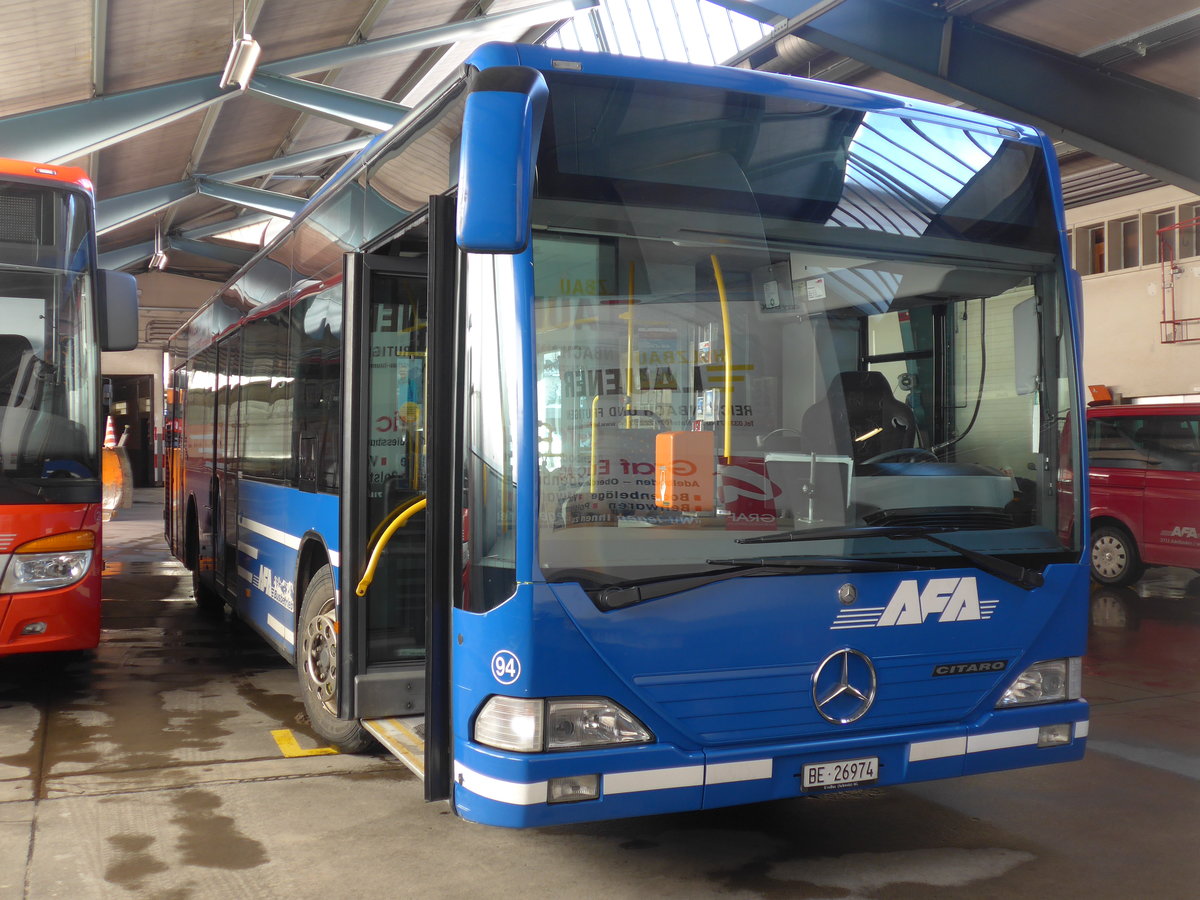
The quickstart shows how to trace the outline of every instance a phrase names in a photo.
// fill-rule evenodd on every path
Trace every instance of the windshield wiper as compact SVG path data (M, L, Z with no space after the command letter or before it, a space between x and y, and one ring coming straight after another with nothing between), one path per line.
M728 567L708 572L670 575L620 581L589 592L600 610L607 611L617 609L751 573L755 575L789 574L806 569L837 569L853 571L909 571L929 568L912 564L883 560L867 560L833 557L759 557L755 558L716 559L705 560L709 565L722 565Z
M973 550L942 539L936 535L952 533L944 529L925 526L852 526L854 527L800 530L739 539L737 543L748 544L806 541L863 537L884 537L894 540L924 539L934 544L951 550L984 571L1026 590L1042 586L1045 580L1040 572L992 555Z

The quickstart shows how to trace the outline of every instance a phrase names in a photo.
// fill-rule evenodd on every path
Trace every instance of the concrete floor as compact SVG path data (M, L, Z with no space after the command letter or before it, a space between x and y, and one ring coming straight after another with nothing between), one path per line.
M1133 591L1096 591L1084 688L1094 706L1088 757L1071 765L707 812L520 832L474 826L455 819L443 804L424 804L419 783L400 764L381 756L303 755L320 744L302 721L291 670L254 635L233 623L202 618L190 602L190 579L164 550L158 493L138 492L137 501L106 526L105 631L98 651L75 658L0 658L0 900L11 898L340 898L344 897L501 898L929 898L1192 898L1200 895L1200 597L1192 572L1156 571Z

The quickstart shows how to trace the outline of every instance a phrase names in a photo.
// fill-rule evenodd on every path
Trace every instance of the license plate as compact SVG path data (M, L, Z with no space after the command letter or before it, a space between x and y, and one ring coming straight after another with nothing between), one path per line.
M878 780L878 758L872 757L804 765L802 771L802 788L806 791L817 791L843 787L867 784Z

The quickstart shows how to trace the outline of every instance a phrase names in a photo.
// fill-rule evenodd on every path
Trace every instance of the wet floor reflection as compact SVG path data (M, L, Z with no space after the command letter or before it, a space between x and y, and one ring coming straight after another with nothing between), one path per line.
M1089 647L1085 663L1085 676L1092 676L1089 699L1101 700L1106 696L1114 700L1135 699L1121 691L1149 692L1156 695L1182 693L1200 690L1200 577L1188 569L1156 570L1134 586L1122 587L1093 584L1090 599Z
M184 575L189 574L187 569L178 560L124 560L117 558L109 558L105 560L102 575L106 577L124 575Z

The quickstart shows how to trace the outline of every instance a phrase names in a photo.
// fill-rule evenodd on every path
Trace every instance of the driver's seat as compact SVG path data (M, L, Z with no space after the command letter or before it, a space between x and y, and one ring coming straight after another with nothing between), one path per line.
M801 429L807 449L820 453L851 457L858 463L889 451L915 447L917 440L916 422L911 408L894 397L885 376L878 371L840 372L831 383L826 397L808 409L803 418Z

